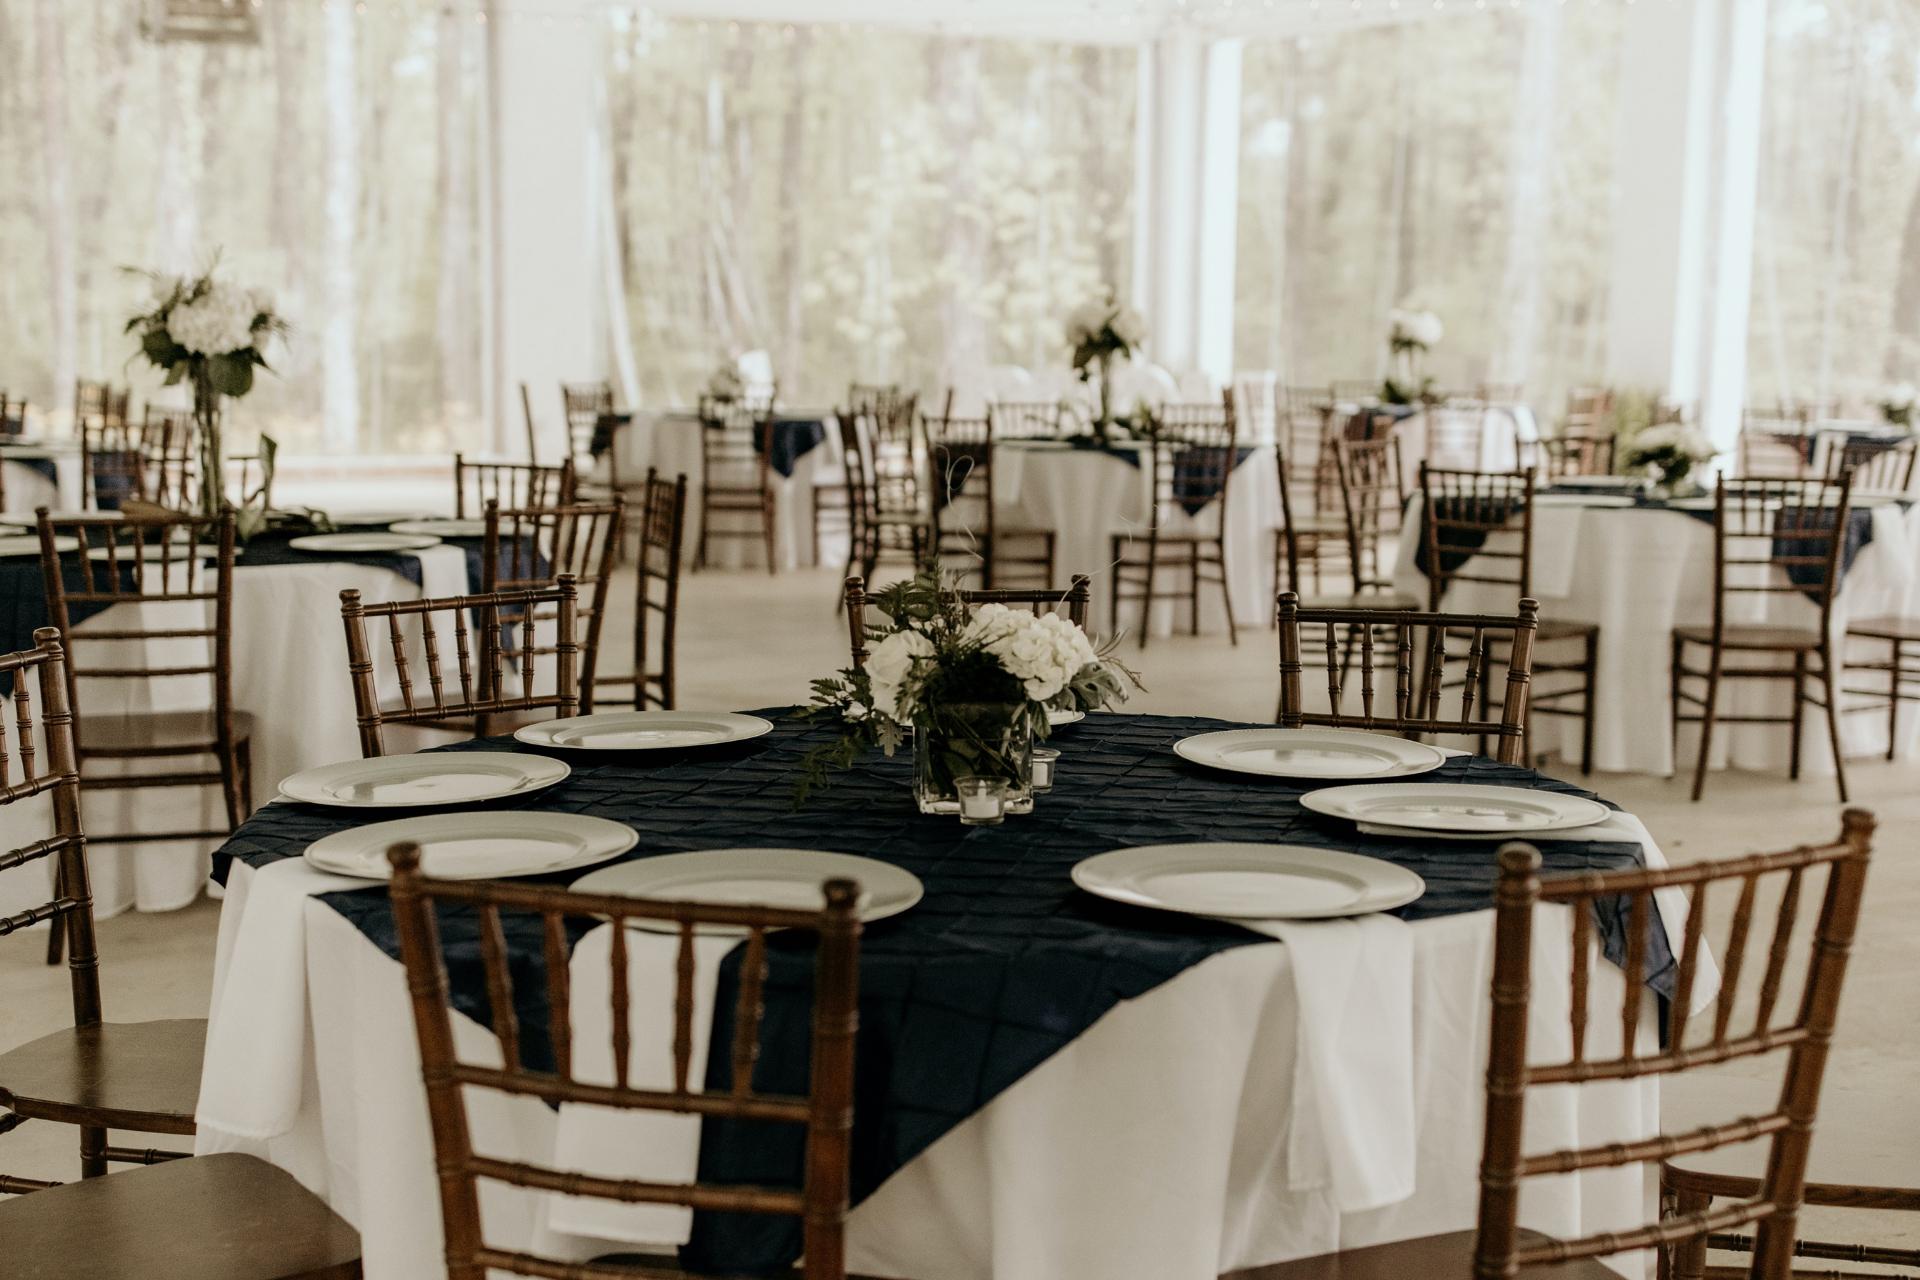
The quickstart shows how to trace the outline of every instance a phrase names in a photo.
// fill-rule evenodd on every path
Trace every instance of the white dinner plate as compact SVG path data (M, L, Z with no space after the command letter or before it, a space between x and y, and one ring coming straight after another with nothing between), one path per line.
M1596 801L1553 792L1514 787L1467 784L1417 784L1398 783L1328 788L1308 793L1300 799L1304 808L1333 817L1419 830L1479 832L1492 836L1515 831L1535 832L1578 828L1605 821L1612 811Z
M396 521L390 525L390 531L395 534L432 536L437 538L458 537L483 537L486 532L486 521L482 519L444 519L435 518Z
M1047 714L1049 728L1059 728L1079 723L1086 718L1086 712L1077 710L1070 710L1048 709Z
M432 519L431 514L415 509L381 509L377 510L336 512L330 514L334 524L341 526L390 526L398 522Z
M1431 771L1448 758L1440 748L1390 735L1350 729L1312 727L1292 728L1275 727L1212 732L1183 739L1173 746L1176 754L1190 762L1217 769L1284 778L1325 780L1402 777Z
M38 557L40 553L40 540L37 534L0 536L0 558ZM56 552L62 553L78 549L79 538L70 536L56 536L54 543Z
M753 739L772 731L772 723L760 717L730 713L706 713L671 711L618 711L559 719L525 726L514 732L517 741L548 748L600 751L666 750L711 746Z
M1082 861L1071 870L1074 883L1087 892L1129 904L1196 915L1248 919L1321 919L1365 914L1392 909L1421 897L1426 883L1414 872L1379 859L1307 846L1279 844L1219 843L1158 845L1115 850Z
M820 910L824 904L823 883L832 878L849 878L860 884L859 913L863 923L898 915L915 905L925 893L921 881L908 871L878 860L842 853L780 848L730 848L670 854L631 860L590 873L570 886L576 892L710 904L767 906L801 910ZM672 922L633 920L633 927L661 931L678 929ZM745 934L744 928L714 925L701 931L725 935Z
M373 880L390 879L389 847L408 840L422 847L422 872L437 878L462 880L545 874L594 864L622 854L639 842L634 829L606 819L572 814L518 811L479 811L407 817L353 828L324 837L305 850L306 861L322 871Z
M435 752L346 761L301 771L281 781L279 794L290 800L334 807L372 809L433 807L475 803L528 794L560 783L572 772L565 762L544 756L502 752Z
M425 549L439 545L440 538L429 536L374 532L350 532L309 535L293 538L288 544L290 548L302 551L344 553L393 552Z
M1538 508L1623 508L1635 506L1636 500L1632 495L1600 491L1577 493L1541 493L1535 495L1534 502Z

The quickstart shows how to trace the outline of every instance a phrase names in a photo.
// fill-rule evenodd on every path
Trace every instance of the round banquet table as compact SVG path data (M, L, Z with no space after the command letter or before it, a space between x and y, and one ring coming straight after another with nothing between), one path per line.
M1141 444L1133 441L1106 447L1080 447L1063 441L1012 439L995 443L993 461L996 519L1002 527L1053 530L1055 586L1065 589L1074 574L1085 573L1092 577L1096 602L1093 630L1106 630L1110 596L1113 536L1127 536L1141 541L1134 554L1143 557L1152 502L1152 481ZM1271 444L1244 448L1229 481L1225 555L1236 624L1264 628L1272 623L1273 533L1283 523L1277 469ZM1176 503L1163 527L1173 533L1217 528L1218 506L1211 503L1192 514ZM1154 606L1151 632L1163 636L1187 624L1184 603L1165 599ZM1225 630L1225 617L1217 588L1202 586L1202 629ZM1163 570L1155 591L1185 589L1184 572ZM1122 611L1119 625L1130 629L1139 626L1138 605Z
M4 468L5 510L6 514L29 516L42 506L55 510L78 510L83 502L81 453L76 445L0 443L0 468Z
M283 777L304 768L360 756L339 600L340 590L357 587L366 603L467 593L477 545L447 543L417 552L344 558L287 550L282 539L267 538L239 557L234 572L232 615L232 690L235 709L253 716L252 766L255 804L268 800ZM214 843L185 841L135 844L93 844L88 851L96 915L179 909L196 900L206 883ZM227 821L217 787L86 792L82 819L89 833L218 829ZM198 677L155 681L80 681L80 711L206 710L211 696L208 680ZM0 558L0 608L4 608L10 648L30 648L32 628L49 624L38 556ZM0 847L14 847L45 833L44 798L0 810ZM0 914L46 898L52 870L44 862L0 881ZM153 642L139 656L147 663L178 666L192 663L191 641ZM126 626L125 609L159 607L119 604L75 624L80 634ZM100 662L101 645L82 646L82 661ZM90 762L89 773L109 773L119 762ZM383 660L381 678L392 685L391 660ZM141 626L162 625L150 616Z
M906 914L867 925L863 940L849 1268L865 1274L1040 1280L1163 1280L1472 1225L1491 970L1494 842L1381 838L1305 812L1294 784L1204 771L1171 754L1180 737L1225 726L1201 719L1096 714L1056 735L1062 774L1032 814L986 829L916 813L909 795L910 761L871 753L801 810L789 803L798 764L831 730L774 713L774 732L749 744L664 756L573 757L570 780L517 808L615 818L641 836L629 857L769 843L861 853L914 871L927 896ZM195 1149L252 1151L289 1170L359 1228L369 1280L419 1280L444 1275L433 1155L408 999L385 887L318 872L299 855L316 837L358 825L356 815L280 802L260 811L225 847L233 859L221 927ZM1272 930L1139 910L1080 893L1068 879L1075 862L1103 850L1166 841L1292 841L1373 854L1419 871L1428 891L1396 915L1284 928L1329 930L1282 945ZM782 1177L801 1150L683 1117L641 1117L469 1093L469 1112L481 1149L566 1168L666 1180ZM756 1230L656 1206L627 1206L488 1189L489 1239L576 1257L685 1242L690 1263L758 1272L795 1256L799 1237L773 1218ZM1411 1117L1388 1136L1393 1190L1363 1201L1335 1191L1322 1166L1351 1134L1301 1098L1301 1061L1338 1049L1336 1079L1387 1081L1370 1112ZM1632 1080L1543 1092L1529 1112L1529 1150L1647 1137L1658 1128L1657 1082ZM1323 1042L1303 1013L1296 982L1314 948L1359 937L1405 959L1396 990ZM1566 1235L1627 1225L1645 1210L1638 1169L1537 1181L1522 1202L1526 1225ZM774 946L756 1089L803 1087L810 963L801 948ZM667 1083L674 938L630 934L634 1084ZM572 1055L581 1078L611 1080L609 943L603 926L572 939ZM1565 1050L1570 930L1549 910L1535 924L1536 1051ZM461 1056L496 1056L470 925L442 914ZM1621 836L1541 843L1550 872L1665 864L1636 818L1614 815ZM696 1074L738 977L732 938L697 942ZM521 1026L546 1026L540 927L507 919ZM1526 770L1459 755L1426 779L1574 790ZM1667 940L1684 930L1684 900L1662 901L1649 935L1649 1004L1672 976ZM1336 1009L1368 1001L1343 968L1313 968ZM1593 999L1618 1009L1625 981L1616 965L1595 961ZM1608 955L1625 951L1619 910L1599 916ZM1345 1048L1392 1028L1392 1054ZM448 749L512 750L501 738ZM1702 970L1701 1002L1717 987Z
M816 484L844 483L837 423L829 413L781 411L774 427L792 438L778 442L771 477L775 493L775 557L779 568L790 569L814 563L837 565L845 562L846 540L843 518L836 544L814 548L814 492ZM683 473L689 479L683 557L688 567L694 563L699 543L704 463L699 415L685 411L639 413L613 434L611 448L618 453L618 471L623 486L640 483L651 466L668 479ZM713 538L708 547L708 564L722 568L764 568L764 553L758 538ZM726 515L715 528L752 529L746 516ZM754 477L743 474L739 482L751 484Z
M1441 405L1412 414L1397 421L1391 432L1401 445L1401 467L1411 483L1424 460L1437 468L1490 471L1510 471L1519 466L1528 449L1538 440L1538 426L1530 409L1522 405L1451 406Z
M1668 776L1697 757L1698 727L1686 725L1675 750L1668 694L1672 629L1712 622L1714 535L1711 509L1682 510L1657 504L1603 505L1589 495L1542 493L1536 498L1532 586L1544 619L1598 623L1600 631L1594 758L1597 769ZM1833 609L1835 635L1843 635L1848 619L1920 613L1920 510L1908 501L1879 501L1852 514L1868 537L1846 570ZM1722 724L1716 730L1712 767L1780 771L1787 767L1791 734L1785 725ZM1801 594L1734 597L1740 611L1732 623L1817 627L1818 608ZM1784 715L1791 707L1785 681L1731 680L1722 684L1721 714ZM1848 755L1884 756L1888 747L1886 714L1842 714L1842 746ZM1457 611L1511 612L1517 604L1513 588L1457 581L1442 604ZM1820 712L1810 709L1803 732L1803 775L1832 776L1832 752ZM1538 718L1534 726L1536 747L1578 760L1580 724L1571 717ZM1424 601L1428 581L1418 562L1420 538L1407 535L1400 543L1394 586ZM1920 718L1904 708L1895 753L1909 759L1917 749ZM1405 530L1422 528L1422 498L1416 492L1406 510ZM1852 651L1884 660L1884 652L1861 644Z

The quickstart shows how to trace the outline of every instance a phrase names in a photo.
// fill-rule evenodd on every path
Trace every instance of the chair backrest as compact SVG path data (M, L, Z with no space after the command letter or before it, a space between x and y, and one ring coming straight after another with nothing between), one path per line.
M521 401L528 463L538 463L539 457L537 425L532 408L529 384L523 381L518 384L519 396Z
M80 780L64 651L57 629L49 627L34 631L35 649L0 656L0 688L10 684L10 711L0 711L0 809L51 791L50 834L0 853L0 874L49 859L56 867L53 898L0 915L0 938L45 921L65 931L75 1025L97 1025L102 1017L97 950L80 802ZM33 830L16 815L9 832L17 838ZM8 901L21 901L21 895L9 893Z
M841 878L825 882L821 910L704 904L585 894L516 882L446 882L422 877L417 845L392 849L392 901L415 1019L436 1156L449 1280L479 1280L496 1271L532 1276L586 1275L579 1265L488 1245L481 1217L480 1181L622 1202L670 1203L700 1210L782 1214L802 1219L805 1280L844 1280L844 1223L848 1206L859 951L858 884ZM628 1112L654 1112L805 1127L805 1168L797 1188L656 1182L576 1173L476 1153L466 1118L467 1088L556 1105L570 1101ZM765 1093L754 1087L772 929L815 933L810 1068L805 1096ZM716 1090L694 1080L691 1068L697 1025L693 994L696 930L716 925L747 931L730 1045L713 1045L714 1059L728 1064L728 1085ZM611 1082L576 1076L568 938L600 926L609 927ZM673 1027L650 1039L630 1025L629 922L668 927L678 933ZM455 1047L443 930L463 944L476 934L500 1060L462 1060ZM525 1047L552 1068L527 1066L513 975L537 969L544 980L525 999L545 1006L546 1045ZM634 1059L653 1052L671 1063L671 1088L634 1084ZM593 1275L623 1275L617 1267L595 1267ZM530 952L510 955L510 935ZM665 1075L642 1068L643 1080Z
M118 519L91 517L54 521L44 507L38 513L42 571L51 619L65 648L69 701L80 723L79 740L84 750L88 699L80 695L81 681L115 684L199 679L206 680L216 742L224 749L233 742L232 663L232 582L236 527L231 513L216 517L174 516ZM78 624L117 605L129 605L107 620L112 626ZM62 538L75 539L79 549L62 552L57 549Z
M744 397L723 401L703 398L699 407L705 488L712 490L759 487L764 493L771 484L771 407ZM745 481L750 474L754 479L751 485Z
M1728 625L1744 622L1738 615L1742 599L1802 595L1820 608L1823 625L1830 614L1851 529L1851 474L1835 479L1727 479L1715 492L1714 631L1717 641Z
M1538 622L1538 602L1522 598L1517 616L1353 609L1303 609L1295 592L1281 593L1278 603L1281 691L1279 721L1283 726L1320 725L1419 734L1479 735L1498 738L1497 759L1510 764L1523 763L1533 641ZM1302 677L1303 637L1312 639L1316 662L1325 661L1327 710L1308 711ZM1391 649L1395 678L1391 691L1375 688L1381 649ZM1503 696L1497 708L1488 704L1502 647L1507 654ZM1452 685L1445 678L1449 662L1465 661L1464 681ZM1348 709L1352 672L1358 676L1358 713ZM1444 705L1449 690L1457 690L1457 714ZM1378 705L1390 698L1390 710Z
M1737 469L1740 476L1751 478L1799 478L1808 474L1817 440L1797 419L1772 417L1748 411L1744 413L1736 450Z
M149 404L144 407L139 443L143 464L142 499L156 505L177 510L191 510L198 504L200 483L200 427L189 409L159 408Z
M683 473L669 482L650 469L645 483L641 517L636 589L634 646L635 706L644 710L650 703L664 709L675 708L675 647L686 506L687 477ZM655 634L660 657L657 665L649 658Z
M1560 435L1543 438L1536 443L1536 458L1545 465L1536 467L1548 481L1570 476L1599 476L1613 474L1615 462L1616 438L1610 435L1573 434L1563 429Z
M383 725L396 723L433 724L472 720L479 736L486 736L491 716L552 708L559 719L575 715L579 704L576 586L569 576L546 588L364 605L354 588L340 592L351 680L364 757L384 756ZM509 629L518 626L529 610L554 605L554 679L546 691L532 659L518 672L520 693L506 693ZM391 653L400 694L399 707L382 707L367 620L385 619L385 649ZM443 653L445 629L451 631L454 651L451 673ZM425 667L426 688L418 687L415 666Z
M1400 531L1405 496L1399 437L1390 434L1373 440L1338 439L1333 442L1334 480L1340 494L1353 580L1356 591L1382 586L1389 579L1390 567L1383 558L1383 539Z
M1920 454L1920 443L1910 437L1896 440L1848 439L1837 449L1831 451L1827 460L1826 475L1830 482L1850 475L1853 492L1905 493L1911 488L1917 458Z
M617 496L609 503L505 510L488 503L480 589L482 594L545 588L571 576L576 588L576 628L581 714L591 713L600 638L624 523L625 503ZM515 666L553 651L544 641L546 628L555 620L556 608L543 605L529 609L512 636L504 640L506 661Z
M890 444L910 443L919 394L906 392L897 384L866 384L854 383L849 385L847 405L853 413L872 416L879 439Z
M114 424L125 426L130 424L131 387L117 390L108 382L93 382L78 379L75 386L74 413L76 421Z
M0 388L0 434L15 436L26 434L29 420L29 401L25 398L12 398L6 390Z
M1236 372L1231 383L1236 419L1248 435L1281 439L1283 415L1278 373L1272 370Z
M1039 613L1058 613L1064 611L1071 622L1085 629L1090 609L1091 579L1089 575L1075 574L1065 592L1054 588L961 590L952 593L953 598L969 607L992 603ZM869 621L867 615L872 597L866 592L864 579L856 575L846 578L844 598L852 664L856 668L862 668L868 656Z
M96 415L80 419L83 503L94 510L117 510L124 501L144 499L147 480L147 470L141 444L141 429L129 423Z
M561 382L560 387L564 418L566 423L571 456L575 458L590 457L595 433L602 419L614 413L614 396L611 384L605 381L582 383Z
M1430 609L1439 609L1449 588L1457 582L1494 584L1513 588L1516 597L1530 596L1535 474L1531 467L1512 472L1455 471L1431 467L1423 461L1418 475L1422 500L1422 530Z
M926 444L931 514L937 536L945 523L956 523L991 547L994 529L994 505L991 499L995 426L990 409L984 416L956 416L953 412L954 393L949 390L941 415L922 415L922 433ZM947 509L966 500L969 519L957 522Z
M1063 432L1066 409L1063 402L1057 400L1049 402L1023 401L994 401L988 411L995 422L997 434L1002 438L1058 438Z
M1555 1263L1673 1245L1758 1225L1750 1280L1786 1280L1790 1273L1812 1129L1849 952L1857 925L1874 821L1865 811L1849 809L1834 844L1671 868L1539 877L1539 851L1518 842L1500 850L1490 1045L1475 1277L1513 1276ZM1523 1155L1526 1096L1532 1087L1643 1079L1780 1051L1786 1055L1778 1106L1767 1112L1637 1141ZM1523 1179L1642 1164L1760 1139L1770 1144L1757 1195L1636 1227L1575 1238L1522 1243L1516 1227ZM1537 905L1569 907L1572 939L1569 970L1571 1052L1563 1060L1534 1065L1527 1059ZM1642 1017L1659 892L1687 894L1688 907L1664 1039ZM1710 888L1723 884L1738 893L1721 964L1721 987L1711 1006L1710 1036L1690 1036ZM1589 1026L1589 987L1596 934L1602 919L1625 923L1624 994L1617 1025ZM1751 1025L1736 1028L1733 1017L1748 953L1766 933L1769 939ZM1806 881L1825 870L1816 925L1794 938L1802 903L1813 897ZM1780 1016L1780 998L1798 950L1806 955L1800 999ZM1763 883L1780 894L1771 930L1754 918Z
M525 509L566 505L574 500L576 485L575 466L571 458L556 466L516 462L470 460L457 452L454 459L455 511L458 518L482 518L489 501L505 509Z
M1151 483L1154 501L1150 514L1150 536L1157 534L1165 521L1176 511L1184 508L1192 515L1206 514L1208 525L1224 532L1232 478L1238 462L1237 423L1231 392L1212 402L1167 404L1153 410L1149 424Z

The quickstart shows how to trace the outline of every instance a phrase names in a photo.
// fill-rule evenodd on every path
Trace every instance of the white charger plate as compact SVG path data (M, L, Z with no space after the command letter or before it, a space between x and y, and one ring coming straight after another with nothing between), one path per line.
M1175 743L1174 752L1190 762L1228 771L1284 778L1321 780L1402 777L1428 772L1443 763L1448 755L1437 747L1385 734L1329 727L1273 728L1220 731L1192 736Z
M435 518L402 520L393 522L389 527L392 533L403 535L420 535L440 538L457 537L483 537L486 532L486 521L482 519L441 519Z
M754 905L813 911L824 907L823 883L832 878L850 878L860 884L859 915L865 923L906 912L924 896L924 885L911 872L878 860L842 853L780 848L730 848L662 855L632 860L597 870L570 886L576 892L721 905ZM632 920L632 927L656 931L675 931L679 926L667 921ZM721 935L745 935L744 927L709 925L700 930Z
M364 511L348 511L331 513L331 518L336 525L349 526L390 526L399 522L432 519L431 514L415 509L377 509Z
M594 751L668 750L712 746L752 739L770 733L774 725L761 717L731 713L705 713L670 711L621 711L565 718L525 726L514 732L516 740L545 748Z
M637 833L630 827L605 819L581 815L518 811L482 811L412 816L353 828L324 837L304 851L308 862L322 871L372 880L390 879L389 847L408 840L422 846L421 871L431 876L455 881L545 874L591 865L622 854L639 842Z
M1087 712L1076 710L1068 710L1048 709L1047 714L1048 723L1050 728L1061 728L1078 723L1086 719Z
M1604 491L1578 493L1543 493L1534 495L1536 508L1625 508L1637 505L1633 495Z
M1475 832L1496 836L1511 832L1535 832L1573 829L1605 821L1612 812L1597 801L1546 791L1489 785L1397 783L1326 788L1301 796L1301 804L1310 811L1348 820L1420 830Z
M351 532L308 535L291 539L287 546L296 550L320 553L369 553L405 551L426 549L441 544L438 537L375 532Z
M346 761L301 771L281 781L280 794L289 800L332 807L363 809L413 808L471 804L533 793L563 782L571 773L570 765L551 757L509 752L433 752Z
M0 558L38 557L41 549L38 533L29 535L0 536ZM78 538L70 536L55 536L54 545L55 552L62 553L76 550L80 544Z
M1426 883L1414 872L1382 860L1316 847L1282 844L1222 843L1157 845L1116 850L1083 860L1070 873L1075 884L1088 892L1123 903L1195 915L1244 919L1322 919L1374 913L1403 905L1422 896Z

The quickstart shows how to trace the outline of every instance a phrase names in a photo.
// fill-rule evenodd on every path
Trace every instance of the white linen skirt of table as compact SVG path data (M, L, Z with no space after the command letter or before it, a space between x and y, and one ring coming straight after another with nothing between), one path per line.
M1415 489L1421 461L1428 461L1437 468L1494 471L1511 470L1519 466L1523 448L1538 439L1538 429L1531 411L1524 406L1495 405L1483 408L1456 408L1443 406L1411 415L1395 424L1392 434L1399 440L1406 487ZM1428 457L1433 439L1437 435L1471 437L1474 451L1469 454L1440 450L1440 456Z
M1145 539L1151 503L1149 471L1100 451L1050 443L1007 442L995 447L993 472L998 521L1008 526L1053 530L1055 585L1064 589L1075 572L1091 575L1096 606L1091 620L1095 631L1107 630L1111 596L1112 538L1120 534ZM1273 448L1268 445L1254 448L1232 473L1225 552L1235 620L1241 626L1270 626L1273 610L1273 539L1283 517ZM1184 609L1164 600L1153 608L1152 635L1165 635L1186 626ZM1202 629L1224 630L1225 616L1215 591L1202 590ZM1195 518L1176 510L1170 529L1176 532L1216 518L1210 507ZM1175 570L1156 591L1184 587L1184 578ZM1121 628L1139 626L1138 608L1120 614Z
M5 468L5 514L30 517L41 505L54 510L78 510L84 503L81 457L79 450L17 446L6 450L11 456L0 455L0 466ZM49 479L35 466L22 460L29 457L49 459L54 465L56 477Z
M1225 1269L1472 1225L1476 1206L1493 937L1490 911L1414 923L1413 1074L1417 1119L1415 1194L1382 1210L1341 1215L1322 1189L1297 1189L1286 1163L1298 1016L1288 949L1277 942L1224 952L1113 1011L899 1171L851 1214L850 1269L933 1280L1208 1279ZM445 1275L431 1137L403 969L324 903L297 896L343 886L291 859L262 871L237 865L222 912L196 1152L249 1151L289 1170L361 1231L368 1280L427 1280ZM1538 1089L1529 1100L1528 1151L1646 1138L1660 1125L1657 1080ZM1652 1188L1636 1168L1530 1180L1522 1199L1523 1224L1562 1236L1628 1226L1652 1214ZM482 1202L491 1241L580 1258L675 1239L593 1238L555 1233L544 1198L483 1183ZM1535 931L1531 1051L1537 1061L1568 1052L1569 931L1564 910L1544 908ZM556 1159L556 1114L535 1101L473 1091L468 1109L478 1149L534 1161ZM630 934L636 1009L659 1003L646 988L670 982L669 939ZM1617 1026L1622 973L1606 961L1593 964L1591 1035ZM460 1054L478 1061L498 1051L489 1031L456 1014ZM1660 904L1669 937L1682 937L1685 905L1676 895ZM1709 963L1695 992L1697 1008L1711 1001L1718 981ZM577 1019L576 1044L606 1030ZM712 965L705 965L698 1000L711 1000ZM250 1116L245 1126L221 1125L216 1116ZM1649 837L1648 866L1667 865ZM1622 1272L1644 1275L1644 1258Z
M1698 748L1697 727L1683 726L1676 760L1668 698L1672 630L1677 626L1709 625L1712 617L1713 526L1694 515L1657 509L1550 505L1544 497L1535 515L1534 589L1544 618L1598 623L1600 638L1594 757L1596 769L1667 776L1692 767ZM1920 506L1906 512L1891 502L1873 509L1874 537L1858 554L1834 604L1836 636L1844 633L1847 618L1920 612ZM1786 725L1722 725L1717 726L1711 767L1779 771L1787 767L1791 739ZM1783 715L1791 708L1786 682L1723 681L1722 713ZM1884 756L1887 746L1886 716L1882 711L1842 715L1843 748L1849 756ZM1747 596L1741 603L1765 607L1733 621L1798 626L1817 626L1817 609L1801 595L1781 595L1762 600ZM1832 776L1834 763L1822 714L1809 707L1803 732L1802 775ZM1448 608L1470 611L1512 611L1514 592L1487 584L1458 583L1444 602ZM1574 718L1552 717L1535 720L1535 748L1558 750L1563 760L1579 758L1579 724ZM1414 565L1417 538L1402 538L1394 584L1424 600L1428 582ZM1908 712L1901 722L1898 754L1910 759L1920 747L1920 716ZM1420 528L1422 499L1416 493L1407 508L1407 529ZM1851 652L1883 658L1886 650L1857 642ZM1759 662L1778 667L1779 656L1765 656ZM1537 687L1555 688L1548 676Z
M256 805L272 799L280 779L298 770L361 755L338 600L341 589L358 588L367 603L419 598L424 592L400 574L340 561L316 560L312 563L236 568L233 597L233 695L235 707L254 716L253 787ZM180 909L197 899L208 877L213 843L183 841L132 845L91 845L88 854L96 916L107 917L129 909L164 911ZM83 800L83 822L91 833L219 829L227 819L217 787L150 789L88 793ZM124 710L204 709L207 685L204 678L122 686ZM459 547L435 547L419 553L426 595L460 595L468 590L467 558ZM44 835L51 826L42 798L0 810L0 847L13 847ZM0 913L46 897L52 868L43 862L39 876L26 869L0 882ZM80 696L98 706L117 691L103 682L81 681ZM79 630L116 627L121 605L80 623ZM95 762L88 770L106 774L115 762Z
M687 509L684 539L684 564L693 566L699 543L702 485L704 472L700 418L685 412L640 413L615 437L620 453L619 470L624 485L642 482L650 466L667 479L681 473L688 477ZM775 552L778 568L791 569L815 563L835 567L846 563L845 535L829 538L816 557L813 545L815 485L845 474L840 468L840 448L835 421L828 417L823 443L796 458L794 473L787 478L773 472L776 505ZM714 538L709 545L709 563L711 567L764 569L764 556L758 539L730 538ZM727 527L747 528L743 517L726 517Z

